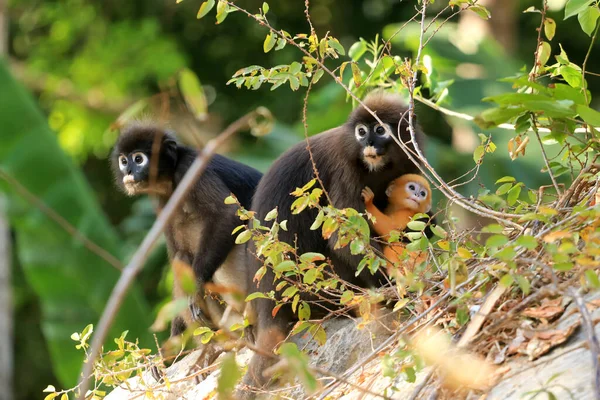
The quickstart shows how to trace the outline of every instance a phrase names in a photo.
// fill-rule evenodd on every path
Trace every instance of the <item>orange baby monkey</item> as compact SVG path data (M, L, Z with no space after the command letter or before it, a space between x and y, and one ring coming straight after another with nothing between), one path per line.
M368 186L363 189L362 194L367 211L375 217L374 230L380 236L387 238L392 230L403 231L416 213L428 213L431 208L431 187L424 177L414 174L405 174L394 180L385 191L389 201L384 213L373 204L374 194ZM385 247L383 252L386 259L395 264L404 264L411 268L425 259L425 254L421 253L411 254L407 261L402 261L401 257L406 251L403 244L397 243ZM387 272L391 272L390 265Z

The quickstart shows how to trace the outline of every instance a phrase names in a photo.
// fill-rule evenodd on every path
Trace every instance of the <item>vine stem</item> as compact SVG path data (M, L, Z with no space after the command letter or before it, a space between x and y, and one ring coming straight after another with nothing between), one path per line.
M81 389L78 399L85 400L89 387L95 361L99 355L109 330L115 317L118 312L128 290L137 275L141 270L149 254L157 240L193 185L205 170L218 148L237 132L247 127L250 121L258 115L257 111L253 111L234 122L215 138L209 141L196 158L188 170L158 217L150 230L128 264L123 270L119 279L113 290L101 317L94 335L87 360L84 364L80 380Z

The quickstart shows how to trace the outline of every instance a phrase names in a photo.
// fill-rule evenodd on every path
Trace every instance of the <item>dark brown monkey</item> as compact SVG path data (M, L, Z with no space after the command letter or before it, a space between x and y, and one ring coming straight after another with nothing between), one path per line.
M250 167L216 154L211 160L206 170L192 187L180 209L174 214L165 230L169 258L174 263L178 260L192 267L196 281L197 292L190 301L190 308L172 322L171 336L181 334L190 323L198 322L215 329L222 317L224 307L218 299L203 296L205 284L209 282L226 287L242 294L241 301L223 295L224 300L234 308L231 322L241 322L241 314L244 308L243 296L246 291L246 269L242 246L234 246L235 237L232 232L240 223L234 206L224 204L224 199L232 193L236 196L242 205L249 206L259 180L262 174ZM179 144L172 133L151 122L138 122L125 127L118 139L112 154L112 169L118 186L128 195L151 194L158 198L158 208L162 209L198 154L194 149ZM180 298L184 293L175 278L174 296Z
M406 173L418 173L418 168L407 157L391 136L398 137L407 144L410 138L406 116L406 107L399 96L377 92L368 95L363 103L377 114L384 125L380 125L362 105L354 110L345 124L311 137L309 143L321 180L335 207L340 208L350 207L362 212L366 210L360 193L366 185L372 189L379 209L385 209L387 204L386 189L393 180ZM334 250L335 236L326 241L319 230L309 230L317 215L317 209L307 209L296 215L292 214L290 207L296 198L289 194L315 177L306 142L300 142L276 160L259 184L252 203L257 218L263 221L269 211L277 207L280 221L287 220L287 231L279 231L279 239L291 244L297 244L299 254L307 252L319 252L331 260L336 274L344 280L364 288L381 286L386 280L381 271L373 275L364 270L359 276L355 276L356 268L362 257L352 255L348 248ZM266 299L254 299L248 308L255 325L256 345L269 353L285 339L296 316L288 305L283 307L272 317L273 301ZM252 359L243 383L252 386L263 386L267 381L262 372L272 363L271 359L255 354ZM260 282L258 291L267 292L275 289L274 276L270 268ZM248 262L250 279L261 266L261 262L250 255ZM418 129L417 140L421 141L423 136ZM381 246L373 241L373 247L381 250ZM255 285L250 287L249 292L255 291ZM319 311L313 306L312 315ZM253 397L246 391L244 397ZM250 244L251 253L256 249Z

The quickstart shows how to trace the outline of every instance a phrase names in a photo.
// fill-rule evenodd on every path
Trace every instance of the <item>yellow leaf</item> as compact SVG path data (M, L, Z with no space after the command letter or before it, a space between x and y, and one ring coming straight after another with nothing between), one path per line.
M457 250L458 255L462 258L466 259L470 259L472 256L472 255L469 251L469 250L463 247L459 247Z
M449 251L450 247L450 243L448 241L444 240L441 240L437 242L437 244L440 248L444 250Z

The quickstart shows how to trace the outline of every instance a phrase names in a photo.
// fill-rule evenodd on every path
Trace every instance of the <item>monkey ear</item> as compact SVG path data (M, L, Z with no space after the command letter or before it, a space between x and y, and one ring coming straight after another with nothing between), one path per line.
M387 197L391 197L394 189L395 184L393 183L389 185L385 192L385 193Z
M164 141L162 146L163 148L162 150L165 155L172 159L176 162L177 158L177 142L174 140L169 138Z

